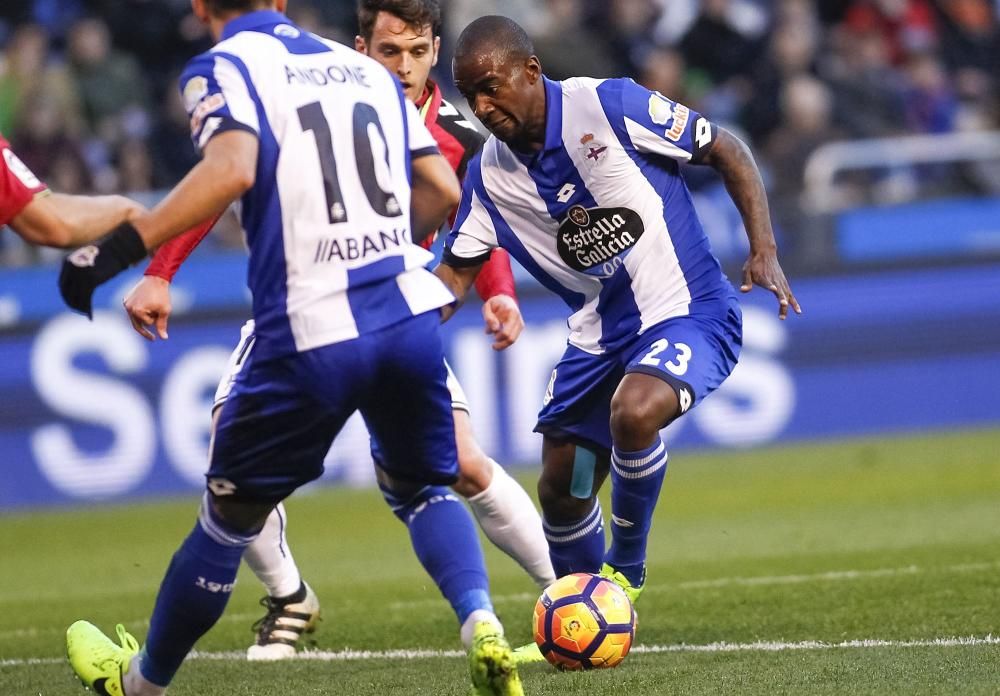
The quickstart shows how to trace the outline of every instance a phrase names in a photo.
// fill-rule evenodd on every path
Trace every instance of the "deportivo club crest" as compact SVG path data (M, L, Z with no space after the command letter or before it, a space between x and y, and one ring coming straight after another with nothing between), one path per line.
M566 216L557 233L557 249L562 259L570 268L589 275L606 278L613 275L644 232L644 224L638 213L626 208L586 208L580 205L573 205L567 211Z
M573 205L568 211L568 218L575 224L581 227L585 227L590 224L590 215L584 207L580 205Z

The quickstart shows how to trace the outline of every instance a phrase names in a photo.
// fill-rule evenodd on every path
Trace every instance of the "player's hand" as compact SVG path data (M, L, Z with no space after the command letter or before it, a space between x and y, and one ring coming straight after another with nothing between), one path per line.
M493 349L499 351L507 348L515 342L524 328L524 322L518 305L515 299L507 295L496 295L484 302L482 311L485 323L485 332L494 337Z
M123 300L123 304L135 331L148 340L152 341L155 337L148 327L154 326L159 337L164 340L168 338L167 325L172 309L169 287L169 281L156 276L145 276L130 290Z
M68 306L92 319L92 297L96 288L146 256L146 249L142 239L131 223L124 223L98 244L91 244L76 250L64 259L59 278L59 286L61 295Z
M764 288L774 293L779 303L779 319L785 320L790 306L798 315L802 313L801 307L793 294L782 270L778 262L776 252L772 251L753 253L743 266L743 280L740 290L744 293L749 293L754 284Z

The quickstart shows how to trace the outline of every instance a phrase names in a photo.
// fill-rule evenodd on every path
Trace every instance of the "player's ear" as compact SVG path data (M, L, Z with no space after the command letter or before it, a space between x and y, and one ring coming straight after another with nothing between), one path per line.
M191 0L192 11L196 18L203 23L207 23L209 19L209 13L204 3L204 0Z
M542 68L539 60L536 55L531 55L526 59L524 68L529 84L534 84L542 77Z
M275 4L274 7L278 12L285 13L287 8L287 0L274 0Z
M440 36L436 36L433 38L432 49L433 54L432 59L432 67L437 65L439 56L440 46Z
M366 40L360 35L356 35L354 40L355 50L368 56L368 49Z

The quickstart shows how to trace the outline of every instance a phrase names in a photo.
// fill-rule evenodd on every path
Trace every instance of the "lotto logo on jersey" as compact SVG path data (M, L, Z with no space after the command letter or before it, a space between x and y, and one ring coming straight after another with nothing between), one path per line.
M611 277L620 266L623 260L644 232L644 224L638 213L626 208L586 208L575 204L567 212L567 217L557 232L557 250L566 264L575 270L598 277Z

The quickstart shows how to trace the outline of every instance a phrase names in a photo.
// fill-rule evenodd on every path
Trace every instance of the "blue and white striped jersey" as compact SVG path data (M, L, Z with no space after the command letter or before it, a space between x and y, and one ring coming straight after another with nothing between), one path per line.
M536 154L525 156L491 136L479 157L469 165L458 215L443 260L453 266L480 264L494 247L503 247L544 286L559 295L571 309L569 343L596 355L664 320L697 312L699 303L717 303L735 293L712 254L678 165L702 157L716 136L715 126L697 113L627 79L598 80L577 77L561 83L546 80L546 130L544 148Z
M437 152L436 144L394 77L381 65L354 50L302 31L279 12L260 10L229 21L217 46L189 62L180 80L196 147L203 148L214 135L236 128L251 132L260 139L255 183L238 205L249 248L248 283L252 293L258 356L274 357L351 339L454 301L451 293L425 267L432 259L432 254L410 242L410 159Z

